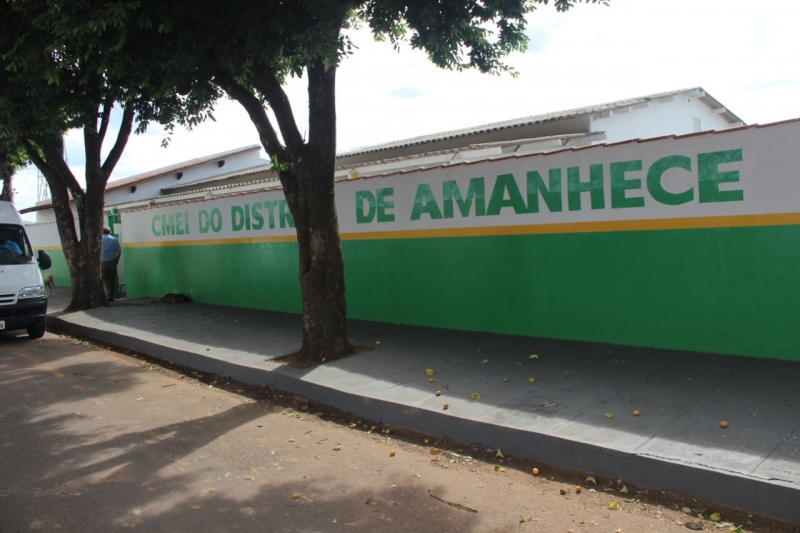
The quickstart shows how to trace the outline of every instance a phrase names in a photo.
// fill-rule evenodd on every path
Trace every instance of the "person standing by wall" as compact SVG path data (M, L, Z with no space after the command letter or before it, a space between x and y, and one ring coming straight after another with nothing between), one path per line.
M104 290L107 296L108 301L114 301L114 285L116 281L117 273L117 267L121 254L121 247L118 239L111 235L111 230L108 226L103 228L101 262L101 271Z

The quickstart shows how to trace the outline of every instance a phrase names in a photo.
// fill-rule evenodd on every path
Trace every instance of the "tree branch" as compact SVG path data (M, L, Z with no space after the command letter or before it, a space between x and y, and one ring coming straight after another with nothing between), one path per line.
M304 143L302 136L299 131L292 110L291 105L287 96L273 72L264 64L260 62L254 68L250 80L254 87L266 98L276 117L282 135L288 149L293 153L298 153Z
M101 145L102 146L108 127L110 120L111 111L112 111L114 103L112 98L109 95L103 105L103 110L101 116L101 123L98 134Z
M102 166L102 170L104 179L103 188L109 177L119 160L124 150L132 130L134 115L133 106L130 104L124 108L123 116L117 138L115 143ZM106 118L104 117L104 126ZM104 128L101 125L101 130Z
M221 88L244 107L257 130L261 141L268 154L272 157L280 157L284 156L286 149L280 141L261 102L247 89L236 81L227 73L222 72L215 75L214 79Z
M40 147L45 157L43 159L28 139L20 139L21 144L24 146L29 157L42 172L46 177L55 178L62 182L68 188L74 199L83 195L84 191L70 170L63 157L63 142L35 140L36 144Z
M327 148L329 153L335 154L336 146L336 119L335 82L336 66L327 69L321 59L317 59L308 66L309 125L309 143L315 146Z

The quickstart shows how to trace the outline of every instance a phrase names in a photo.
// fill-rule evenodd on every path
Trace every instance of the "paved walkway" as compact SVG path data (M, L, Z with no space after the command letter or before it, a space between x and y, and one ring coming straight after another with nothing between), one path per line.
M617 478L661 490L671 490L800 523L800 363L677 351L456 331L355 320L348 322L352 341L375 349L303 371L275 363L273 359L301 347L301 323L298 315L194 303L171 305L151 303L146 299L116 301L111 307L66 315L59 312L68 300L67 289L51 300L50 324L76 334L205 371L298 394L372 420L476 444L605 477ZM433 384L425 369L434 369ZM720 420L729 421L729 428L720 428Z

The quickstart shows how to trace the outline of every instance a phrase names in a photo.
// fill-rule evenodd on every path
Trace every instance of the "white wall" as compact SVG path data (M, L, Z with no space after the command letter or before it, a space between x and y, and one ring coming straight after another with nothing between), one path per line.
M713 113L711 109L697 98L688 94L678 94L673 101L660 102L656 101L650 103L649 107L630 108L628 112L612 111L609 117L607 113L593 115L590 127L593 132L606 132L606 142L610 143L639 138L649 138L667 135L682 135L694 132L694 118L700 118L701 131L729 129L730 125L721 115Z
M260 149L256 148L252 150L232 155L222 156L217 160L180 169L183 174L182 178L178 180L176 171L171 171L140 182L109 189L105 195L105 205L112 205L161 195L162 188L191 182L216 176L248 169L265 164L267 162L260 158ZM218 161L222 160L226 161L223 167L219 167ZM134 184L137 190L132 193L131 188ZM109 186L113 186L113 182L109 182Z

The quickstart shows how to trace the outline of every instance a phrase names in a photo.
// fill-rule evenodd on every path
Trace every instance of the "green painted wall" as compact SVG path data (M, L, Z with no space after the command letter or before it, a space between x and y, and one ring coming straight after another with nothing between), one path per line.
M46 249L52 260L52 265L49 269L41 271L44 273L49 273L53 275L55 280L56 286L62 286L66 287L72 285L70 276L64 252L60 249Z
M127 297L161 297L168 293L183 294L195 301L234 306L257 308L300 313L302 308L300 296L298 250L296 243L277 243L273 244L243 244L192 246L124 247Z
M763 227L450 238L359 240L344 241L349 317L422 325L546 337L800 360L800 274L800 226ZM182 293L197 301L296 312L300 310L296 244L266 244L125 248L129 296L161 296L169 292Z

